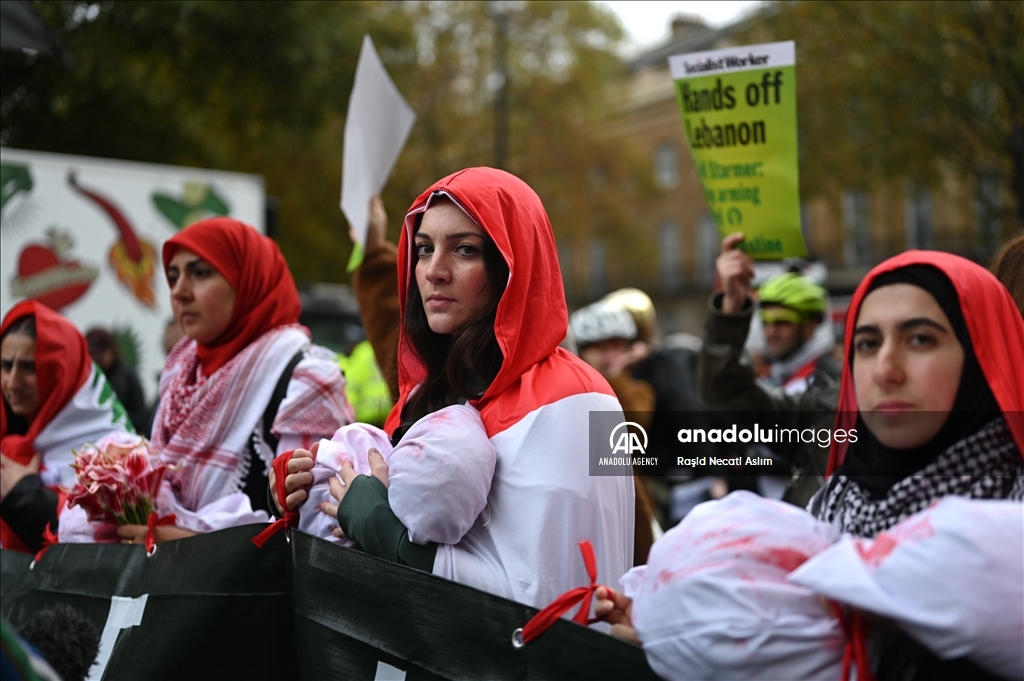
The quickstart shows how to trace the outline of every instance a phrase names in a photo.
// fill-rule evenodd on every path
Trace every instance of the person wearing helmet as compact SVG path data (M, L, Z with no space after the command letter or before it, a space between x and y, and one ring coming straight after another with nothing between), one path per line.
M698 366L698 382L701 398L709 409L728 412L740 428L752 427L759 415L771 418L772 425L781 428L832 428L837 407L839 386L827 345L816 343L814 333L823 316L826 304L825 291L800 275L784 274L766 283L761 290L761 309L772 365L769 381L757 380L743 352L755 308L750 283L754 276L753 260L738 248L745 236L740 232L725 237L715 267L723 289L712 294ZM823 482L828 450L813 443L787 443L772 444L773 458L781 459L780 471L787 481L782 500L804 507Z
M653 303L648 295L638 288L622 288L607 294L600 302L606 305L607 309L622 310L629 313L636 326L636 334L638 340L652 347L658 343L659 338L656 315Z
M827 292L808 277L798 272L785 272L771 278L763 284L758 293L761 320L764 326L769 372L765 379L770 385L782 388L788 395L805 391L809 380L817 372L822 372L833 379L838 379L840 367L830 354L830 343L818 340L816 333L827 309Z
M697 353L693 348L669 346L660 339L654 306L647 294L637 288L625 288L610 293L600 300L577 311L571 318L570 330L582 359L602 373L614 390L628 419L642 426L649 438L651 452L663 454L659 461L670 462L678 453L677 433L681 428L705 428L710 426L696 390ZM690 497L673 494L675 479L665 475L684 476L688 474L666 464L654 473L659 477L644 476L644 491L652 495L660 524L667 528L678 521L689 507L686 502ZM717 445L700 442L690 453L694 455L719 455ZM641 528L638 522L636 555L646 557L647 551L641 548Z
M681 413L695 413L703 410L695 388L697 352L691 347L663 342L658 330L655 308L647 294L637 288L623 288L608 294L594 305L619 314L628 313L636 329L634 339L629 348L630 357L620 357L633 379L653 387L654 397L653 418L649 417L651 438L655 442L665 439L674 447L677 431L683 424L677 423ZM617 383L609 379L614 388ZM674 412L670 419L667 412Z
M649 384L632 381L626 370L650 354L650 347L638 338L638 330L633 318L626 310L616 309L600 301L575 311L570 320L570 329L582 359L600 372L616 390L617 394L621 391L628 391L631 396L630 402L636 411L649 411L653 407L654 393ZM633 411L624 404L626 413Z

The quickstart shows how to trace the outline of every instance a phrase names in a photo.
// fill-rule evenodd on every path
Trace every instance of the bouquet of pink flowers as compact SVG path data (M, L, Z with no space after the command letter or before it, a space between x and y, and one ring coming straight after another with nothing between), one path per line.
M160 487L167 470L167 465L156 465L147 441L143 438L124 434L116 434L102 439L95 445L87 444L78 452L72 467L77 472L77 482L68 493L67 506L81 506L91 521L112 521L120 525L146 525L160 491Z

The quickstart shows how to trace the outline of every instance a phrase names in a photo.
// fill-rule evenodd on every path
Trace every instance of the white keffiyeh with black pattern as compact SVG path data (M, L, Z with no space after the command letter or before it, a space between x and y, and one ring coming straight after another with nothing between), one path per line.
M843 532L863 537L872 537L890 528L903 519L926 508L939 499L951 495L979 499L1004 499L1024 501L1024 461L1005 420L999 417L971 435L951 446L927 467L895 484L884 498L872 499L853 481L842 475L834 476L810 501L808 509L815 517L831 524Z

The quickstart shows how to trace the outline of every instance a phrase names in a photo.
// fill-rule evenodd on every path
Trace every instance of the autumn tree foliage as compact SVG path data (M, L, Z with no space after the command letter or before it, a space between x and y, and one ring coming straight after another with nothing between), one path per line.
M371 35L384 63L419 117L384 195L393 228L418 192L443 175L471 165L496 165L496 97L504 86L507 120L503 165L536 188L547 205L557 233L573 233L578 225L628 215L631 192L636 192L628 150L601 142L599 113L623 67L614 50L623 33L611 13L595 4L584 2L339 2L101 2L35 2L36 10L77 62L72 69L59 60L4 51L0 142L11 147L257 173L266 177L267 192L279 200L279 240L298 282L342 280L350 246L347 226L338 207L344 122L362 36ZM499 21L504 39L504 57L498 55Z
M1005 200L986 207L1003 219L1006 235L1024 226L1024 2L791 2L774 4L758 27L776 39L794 39L797 45L801 175L805 190L812 194L835 182L856 187L887 179L904 177L937 185L945 172L967 179L983 175L999 177Z

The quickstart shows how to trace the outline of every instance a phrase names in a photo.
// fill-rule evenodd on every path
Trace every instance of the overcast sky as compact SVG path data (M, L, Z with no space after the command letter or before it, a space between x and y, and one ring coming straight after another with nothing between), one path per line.
M628 34L626 53L631 54L648 47L662 43L670 36L669 22L672 16L679 13L698 16L704 19L710 26L719 27L745 16L763 3L749 0L719 1L698 0L688 1L664 0L655 1L647 0L600 0L599 4L607 6L618 15Z

